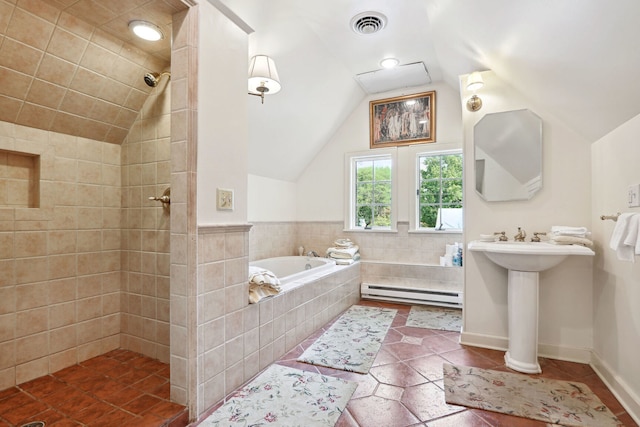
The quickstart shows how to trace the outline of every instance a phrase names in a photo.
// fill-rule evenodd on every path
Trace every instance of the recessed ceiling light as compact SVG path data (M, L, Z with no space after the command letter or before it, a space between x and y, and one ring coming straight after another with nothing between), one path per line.
M164 36L160 28L156 25L152 23L146 21L140 20L135 20L130 22L129 23L129 27L134 34L138 37L145 40L150 41L157 41L164 38Z
M390 69L395 67L399 64L399 60L395 58L384 58L380 63L381 66L386 69Z

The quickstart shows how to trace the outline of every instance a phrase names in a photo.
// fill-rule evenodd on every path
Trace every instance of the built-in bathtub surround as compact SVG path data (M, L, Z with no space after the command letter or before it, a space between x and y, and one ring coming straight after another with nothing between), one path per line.
M248 226L214 226L199 227L198 238L198 361L199 407L204 410L221 400L226 395L283 355L320 327L359 300L360 265L341 266L333 273L310 281L291 290L253 304L248 304L248 261L249 235Z
M398 222L398 231L394 233L369 231L351 232L343 232L343 222L254 222L250 235L251 261L258 259L256 254L268 254L268 257L297 255L297 247L303 245L305 253L312 250L324 257L327 248L333 246L336 238L345 237L350 239L359 246L361 256L362 282L373 284L409 286L436 290L463 291L464 271L459 267L441 267L439 259L444 252L446 246L462 240L462 233L411 233L407 222Z
M40 189L37 207L19 207L3 205L0 209L0 390L61 369L119 347L120 343L120 214L121 193L120 146L4 122L0 122L0 150L27 156L38 156L37 172Z

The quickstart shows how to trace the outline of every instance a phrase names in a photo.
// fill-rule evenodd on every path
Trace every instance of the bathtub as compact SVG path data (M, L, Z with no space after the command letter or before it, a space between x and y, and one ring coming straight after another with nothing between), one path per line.
M250 266L263 268L274 273L281 283L282 293L311 281L332 273L338 268L333 260L327 258L299 256L285 256L253 261L249 263Z

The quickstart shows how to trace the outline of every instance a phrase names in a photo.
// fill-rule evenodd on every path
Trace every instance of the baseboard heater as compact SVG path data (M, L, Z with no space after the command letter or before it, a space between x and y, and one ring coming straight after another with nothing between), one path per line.
M452 291L424 289L409 287L395 286L361 283L361 298L368 299L401 302L413 304L432 305L448 307L462 308L463 303L462 296L462 292Z

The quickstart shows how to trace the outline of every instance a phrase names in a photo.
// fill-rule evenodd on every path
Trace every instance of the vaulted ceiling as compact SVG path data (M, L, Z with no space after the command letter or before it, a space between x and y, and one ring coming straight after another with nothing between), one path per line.
M255 30L249 37L249 57L261 53L275 58L283 87L281 92L266 99L264 105L252 97L249 101L249 172L254 174L293 182L367 94L357 82L355 75L381 68L378 61L387 56L397 57L401 63L424 62L433 82L445 83L458 91L458 76L476 70L490 70L592 143L640 112L640 86L633 81L640 67L636 44L640 37L640 3L636 0L517 0L351 0L324 0L320 2L293 0L210 0L225 5ZM0 13L0 120L117 143L121 143L150 89L141 80L146 71L161 71L168 66L170 38L157 45L134 41L125 27L129 20L142 17L157 22L169 36L172 14L186 7L181 0L71 0L1 1ZM369 11L380 12L388 18L384 30L371 35L355 34L349 24L354 15Z

